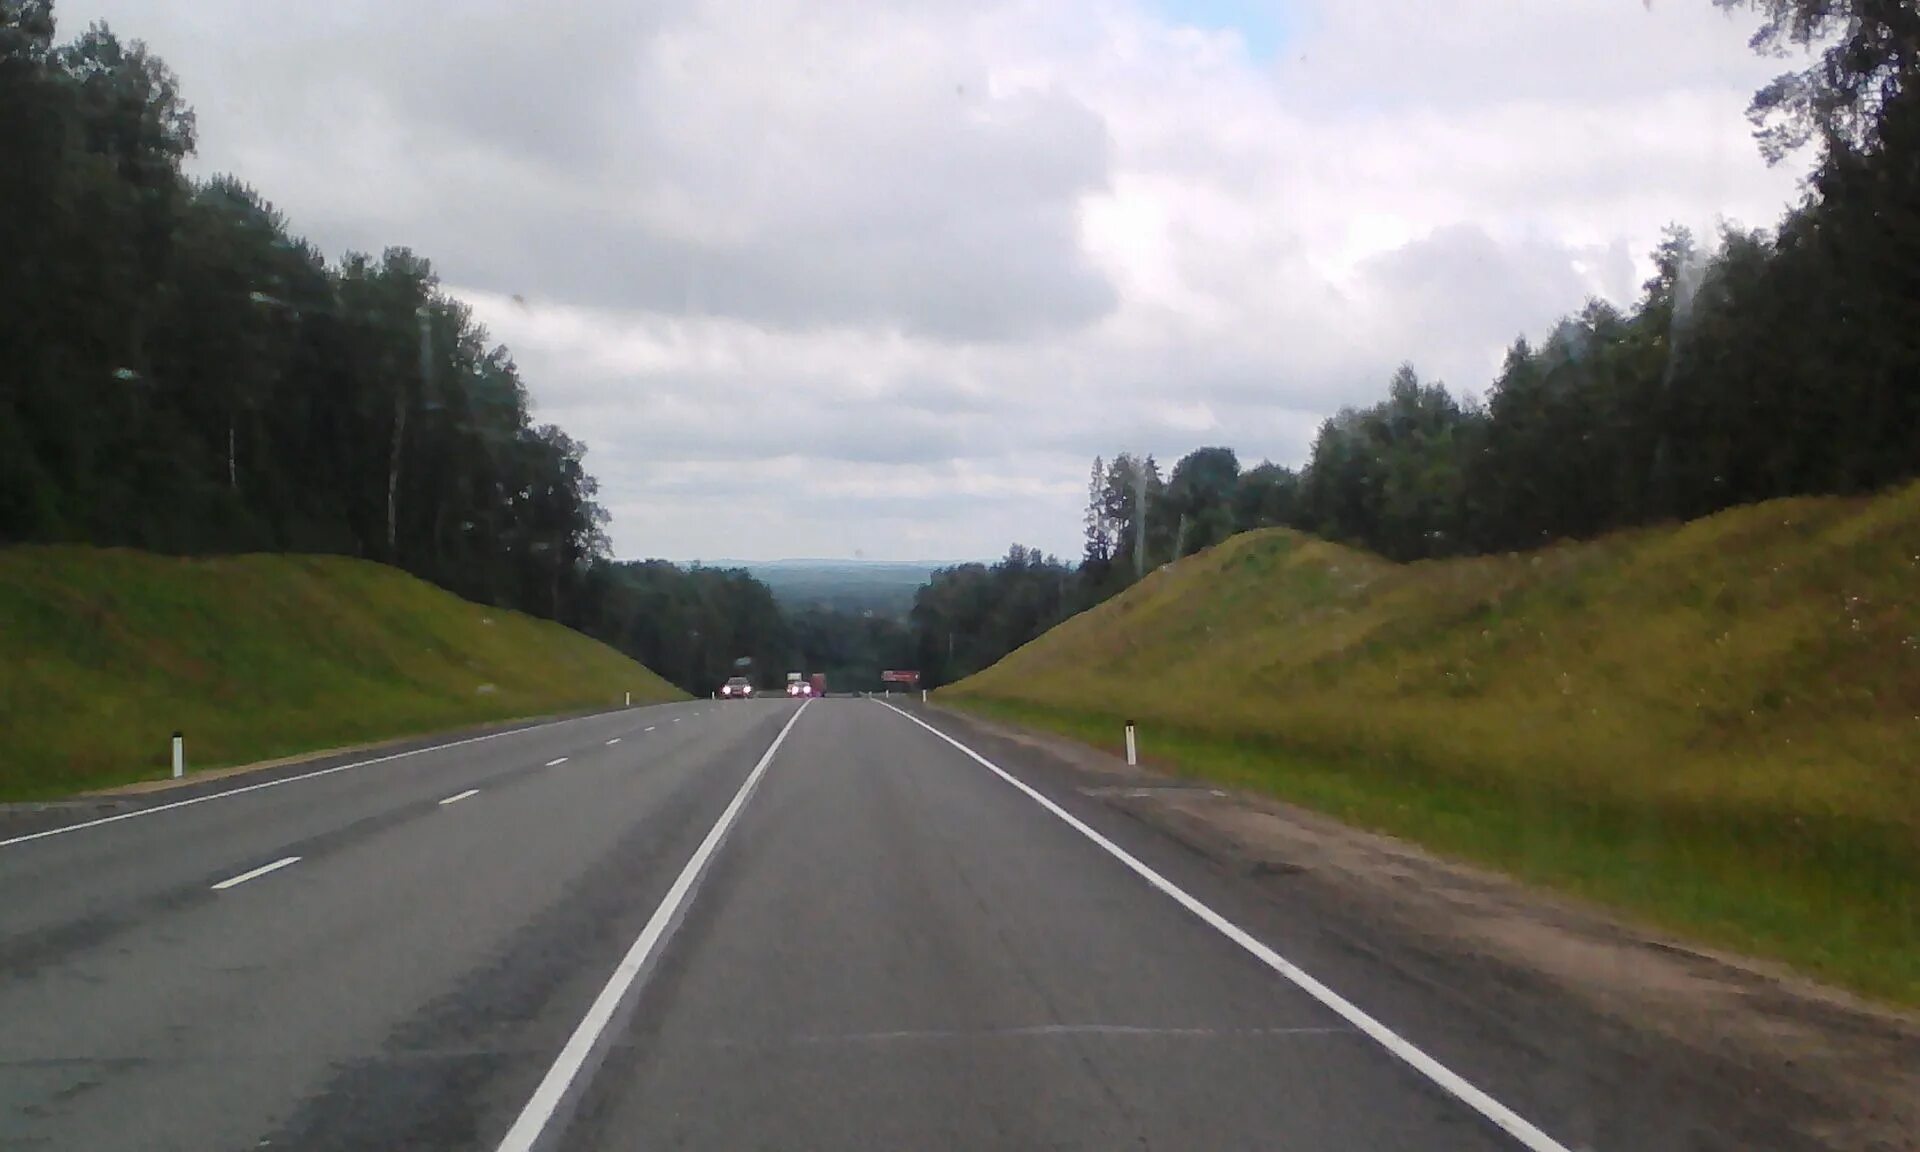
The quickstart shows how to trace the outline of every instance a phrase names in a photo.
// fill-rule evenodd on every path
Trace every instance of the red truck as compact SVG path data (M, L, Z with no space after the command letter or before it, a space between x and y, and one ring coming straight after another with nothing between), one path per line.
M808 679L812 689L811 695L816 698L824 697L827 692L826 674L815 672Z

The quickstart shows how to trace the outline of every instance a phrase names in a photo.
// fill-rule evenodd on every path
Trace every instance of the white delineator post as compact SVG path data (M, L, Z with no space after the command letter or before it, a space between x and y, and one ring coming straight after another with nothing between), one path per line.
M185 765L184 750L184 738L181 732L175 731L172 736L171 744L172 756L172 777L176 779L183 777Z
M631 707L631 692L627 691L625 694L625 707Z
M1130 721L1125 725L1125 742L1127 763L1130 767L1137 766L1137 746L1135 725Z
M927 702L928 695L927 690L923 689L922 692L922 702L923 704Z

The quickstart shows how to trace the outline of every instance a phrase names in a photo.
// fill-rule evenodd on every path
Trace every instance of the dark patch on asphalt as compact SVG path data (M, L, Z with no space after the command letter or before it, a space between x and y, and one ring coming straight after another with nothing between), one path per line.
M132 906L98 913L14 939L0 939L0 973L11 979L26 979L51 966L63 963L72 955L101 948L117 937L136 928L146 919L181 911L213 895L204 884L196 889L175 889Z
M598 867L557 896L548 909L516 931L501 955L390 1031L381 1056L349 1062L270 1139L270 1146L317 1150L410 1149L472 1149L498 1137L556 1055L588 1002L640 931L684 859L731 796L697 774L623 836ZM529 1043L523 1033L565 998L562 993L576 983L586 991L578 1006L569 1002L551 1045Z

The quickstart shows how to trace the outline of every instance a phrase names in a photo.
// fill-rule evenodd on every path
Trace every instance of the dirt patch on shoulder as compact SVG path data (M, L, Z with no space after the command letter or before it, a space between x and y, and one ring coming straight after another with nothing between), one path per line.
M1920 1152L1920 1017L1868 1003L1764 962L1709 949L1639 926L1592 905L1535 889L1490 871L1440 858L1406 842L1353 828L1265 796L1201 785L1141 769L1071 741L962 716L963 721L1048 755L1094 778L1095 787L1082 788L1248 876L1308 874L1368 917L1470 962L1491 962L1529 974L1633 1032L1744 1073L1755 1109L1778 1108L1800 1141L1847 1152Z

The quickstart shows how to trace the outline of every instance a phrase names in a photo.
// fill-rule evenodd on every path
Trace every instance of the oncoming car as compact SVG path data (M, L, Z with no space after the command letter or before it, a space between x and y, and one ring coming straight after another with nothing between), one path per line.
M729 679L720 689L719 694L720 699L746 699L752 697L754 690L751 682L747 677L737 676Z
M802 680L789 681L786 686L786 693L789 697L800 698L807 698L814 695L814 686L809 682Z

